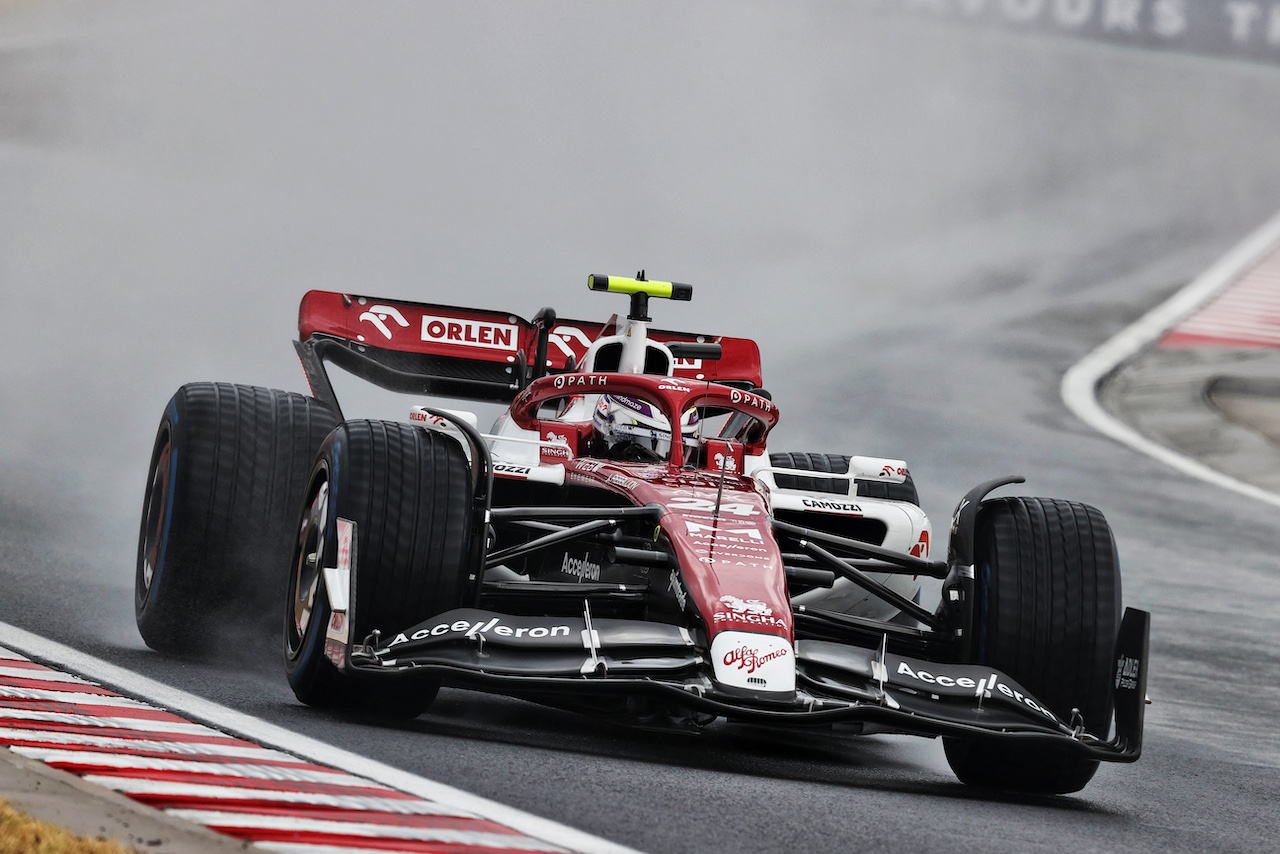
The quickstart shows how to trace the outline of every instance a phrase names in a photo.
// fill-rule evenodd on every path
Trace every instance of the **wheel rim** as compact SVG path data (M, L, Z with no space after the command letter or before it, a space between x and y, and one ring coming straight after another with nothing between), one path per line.
M317 598L321 590L320 582L326 542L329 488L327 478L320 482L302 519L299 532L290 587L289 652L291 658L297 655L301 649L316 610Z
M171 462L171 442L167 432L156 458L152 478L147 490L146 509L143 524L143 540L141 548L139 574L140 597L143 602L147 600L156 575L156 569L160 565L166 525L168 520Z

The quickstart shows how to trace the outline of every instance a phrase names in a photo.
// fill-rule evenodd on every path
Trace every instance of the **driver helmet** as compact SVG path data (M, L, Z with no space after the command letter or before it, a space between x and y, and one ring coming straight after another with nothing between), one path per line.
M610 455L625 459L662 461L668 459L672 440L669 421L659 408L645 401L627 396L602 394L594 410L593 423L597 436L603 440ZM681 418L681 431L686 453L697 446L698 415L696 409L690 407Z

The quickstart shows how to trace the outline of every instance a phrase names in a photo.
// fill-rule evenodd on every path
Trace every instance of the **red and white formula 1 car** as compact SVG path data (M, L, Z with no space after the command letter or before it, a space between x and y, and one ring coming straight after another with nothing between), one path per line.
M559 319L545 308L530 321L504 313L310 291L301 302L298 351L314 396L209 382L183 386L166 407L153 452L141 528L136 589L137 625L149 646L178 653L198 649L237 613L283 610L288 682L304 703L414 715L425 710L442 684L488 691L654 726L695 728L720 718L785 726L842 724L845 731L943 736L948 759L961 781L1000 788L1060 793L1082 789L1102 761L1136 761L1141 751L1149 624L1145 611L1121 610L1118 558L1110 529L1097 509L1065 500L985 496L1019 477L988 480L959 501L945 559L934 559L931 529L904 461L869 457L769 452L766 441L780 411L762 385L758 347L749 340L650 329L650 299L690 300L691 286L593 275L590 289L629 295L630 313L602 324ZM414 405L407 421L343 420L326 368L330 364L394 392L507 404L490 433L480 433L472 413ZM919 605L920 577L941 579L941 603L932 611Z

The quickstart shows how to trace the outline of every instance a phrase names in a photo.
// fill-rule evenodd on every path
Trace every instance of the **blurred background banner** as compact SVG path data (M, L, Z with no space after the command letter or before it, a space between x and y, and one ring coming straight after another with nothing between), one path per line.
M1097 40L1115 44L1275 63L1280 63L1280 3L1263 0L861 0L866 6L894 13L906 13L1054 35Z

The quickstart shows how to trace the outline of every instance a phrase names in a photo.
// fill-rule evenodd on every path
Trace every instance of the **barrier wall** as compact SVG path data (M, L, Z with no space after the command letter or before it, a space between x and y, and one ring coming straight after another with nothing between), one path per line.
M861 0L862 6L884 12L919 15L1141 47L1280 64L1280 3L1267 0Z

